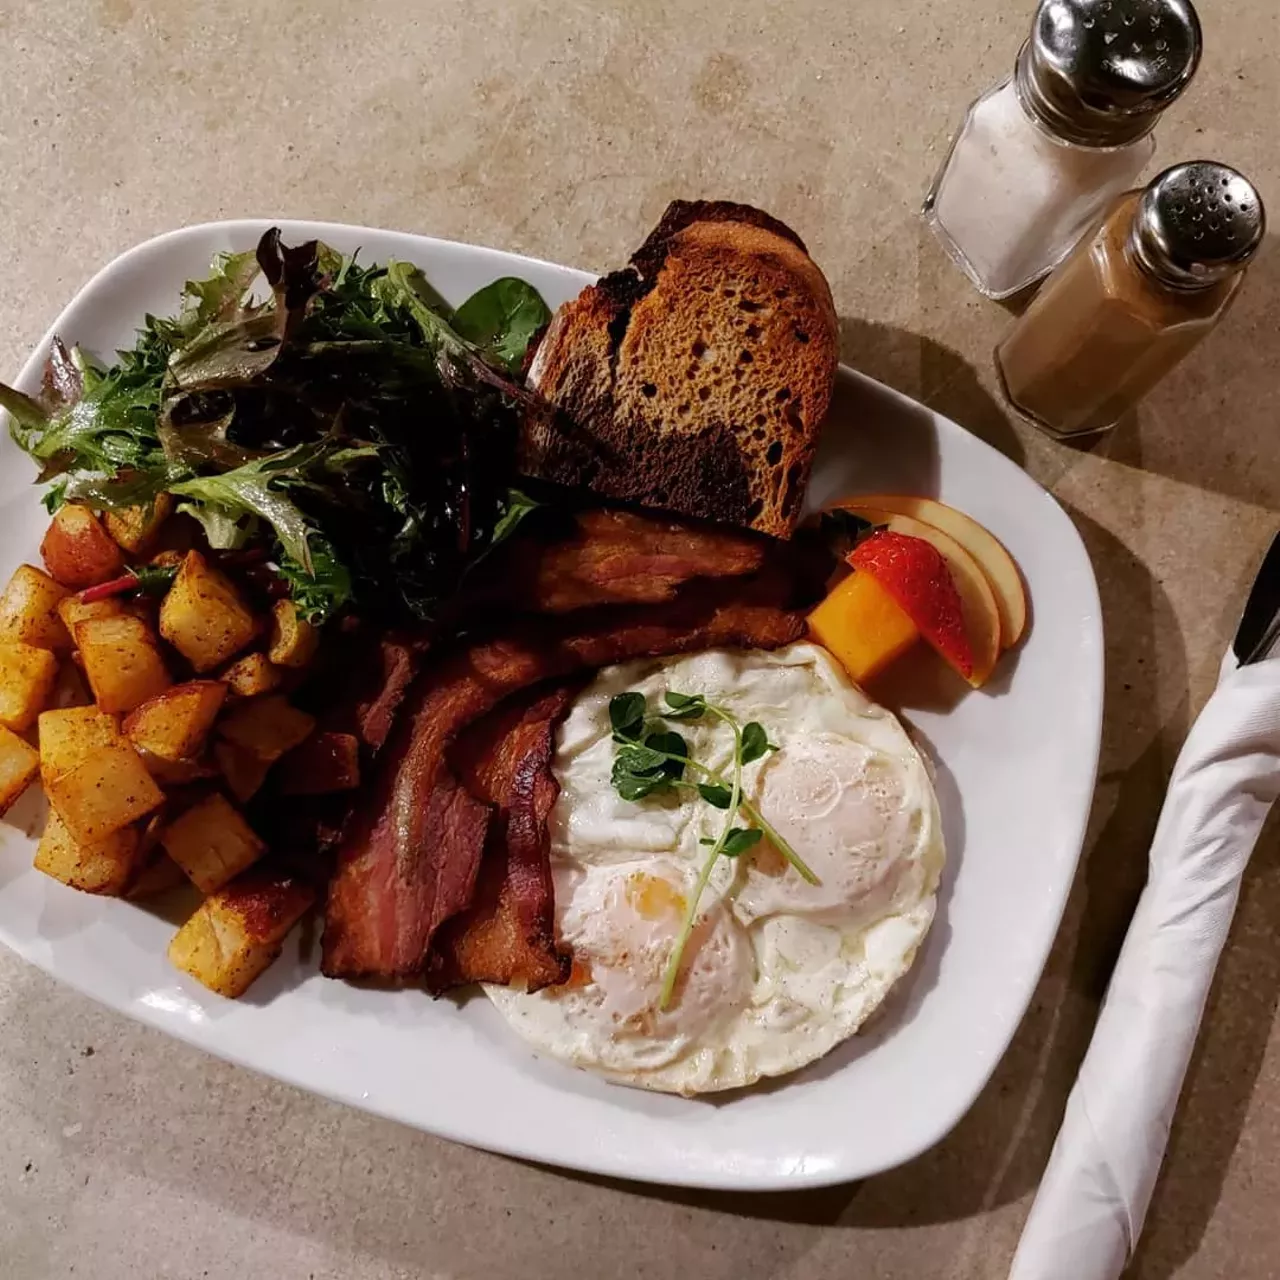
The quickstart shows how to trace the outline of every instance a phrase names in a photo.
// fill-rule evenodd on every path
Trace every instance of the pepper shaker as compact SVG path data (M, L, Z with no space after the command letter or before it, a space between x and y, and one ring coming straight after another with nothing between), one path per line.
M1152 130L1162 111L1180 95L1194 75L1201 52L1201 27L1190 0L1042 0L1011 77L972 104L922 210L948 252L984 295L1006 298L1043 277L1066 255L1115 197L1132 185L1156 149Z
M1121 196L1100 226L1055 272L997 349L996 358L1006 395L1016 408L1038 425L1059 437L1107 430L1202 340L1227 311L1265 234L1265 211L1256 189L1236 170L1215 162L1196 161L1167 168L1144 189Z

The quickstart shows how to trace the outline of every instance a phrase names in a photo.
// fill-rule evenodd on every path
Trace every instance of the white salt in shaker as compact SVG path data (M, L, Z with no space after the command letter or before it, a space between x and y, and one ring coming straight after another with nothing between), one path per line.
M1006 298L1043 277L1068 254L1113 198L1130 188L1156 149L1152 130L1161 112L1184 90L1195 72L1201 49L1201 27L1190 0L1042 0L1011 78L980 97L969 110L922 210L951 256L987 297Z

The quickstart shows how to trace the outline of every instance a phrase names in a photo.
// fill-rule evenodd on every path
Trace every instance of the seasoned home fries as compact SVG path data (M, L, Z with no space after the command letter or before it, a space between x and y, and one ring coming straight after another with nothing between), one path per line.
M317 897L317 886L274 864L243 809L280 763L284 791L315 796L359 785L359 759L347 734L314 734L316 719L291 704L281 686L303 674L319 650L319 633L290 600L270 600L220 564L214 550L168 550L130 565L172 532L178 545L195 540L168 502L159 500L152 509L110 513L104 518L72 502L59 508L41 545L45 568L21 565L0 595L0 813L39 775L50 810L34 861L35 868L77 890L112 896L142 897L187 880L207 897L175 937L169 952L174 964L221 995L239 996L278 953L285 934ZM290 760L315 737L311 755Z

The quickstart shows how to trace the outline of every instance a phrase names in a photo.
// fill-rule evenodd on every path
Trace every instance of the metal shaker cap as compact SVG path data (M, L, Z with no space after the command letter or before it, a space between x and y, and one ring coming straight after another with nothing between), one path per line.
M1021 102L1052 134L1079 145L1105 147L1125 145L1150 132L1160 113L1187 87L1198 65L1202 44L1200 24L1191 0L1041 0L1029 38L1019 54L1014 82Z
M1265 210L1255 187L1236 170L1213 161L1192 161L1168 168L1151 181L1137 203L1129 244L1139 265L1163 284L1179 289L1200 289L1216 284L1243 268L1255 254L1266 232Z

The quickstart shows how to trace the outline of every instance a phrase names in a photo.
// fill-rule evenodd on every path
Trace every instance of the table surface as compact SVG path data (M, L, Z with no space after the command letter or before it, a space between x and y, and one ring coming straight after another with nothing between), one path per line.
M0 285L0 376L12 376L53 316L98 267L135 242L184 223L269 213L380 225L492 245L599 270L620 263L673 197L726 197L764 206L799 230L833 284L846 361L951 416L1013 457L1056 494L1079 526L1097 570L1107 630L1106 730L1089 842L1062 930L1026 1020L988 1088L950 1137L906 1168L824 1192L753 1197L664 1191L571 1176L450 1145L232 1068L103 1010L0 951L0 1270L21 1280L55 1276L387 1280L392 1277L771 1277L1004 1277L1141 877L1165 779L1190 721L1206 696L1251 575L1278 521L1280 253L1269 244L1227 321L1110 439L1088 451L1052 443L1014 422L1000 402L990 354L1010 315L974 294L917 219L919 203L966 103L1008 70L1029 19L1030 0L727 0L710 7L665 0L278 1L90 0L68 5L9 0L0 9L0 234L7 249ZM1271 1277L1280 1248L1280 1036L1273 1029L1280 992L1280 841L1273 826L1258 850L1219 976L1134 1274L1143 1280ZM1196 82L1159 131L1161 158L1218 157L1248 172L1280 211L1279 8L1268 0L1200 0L1208 47Z

